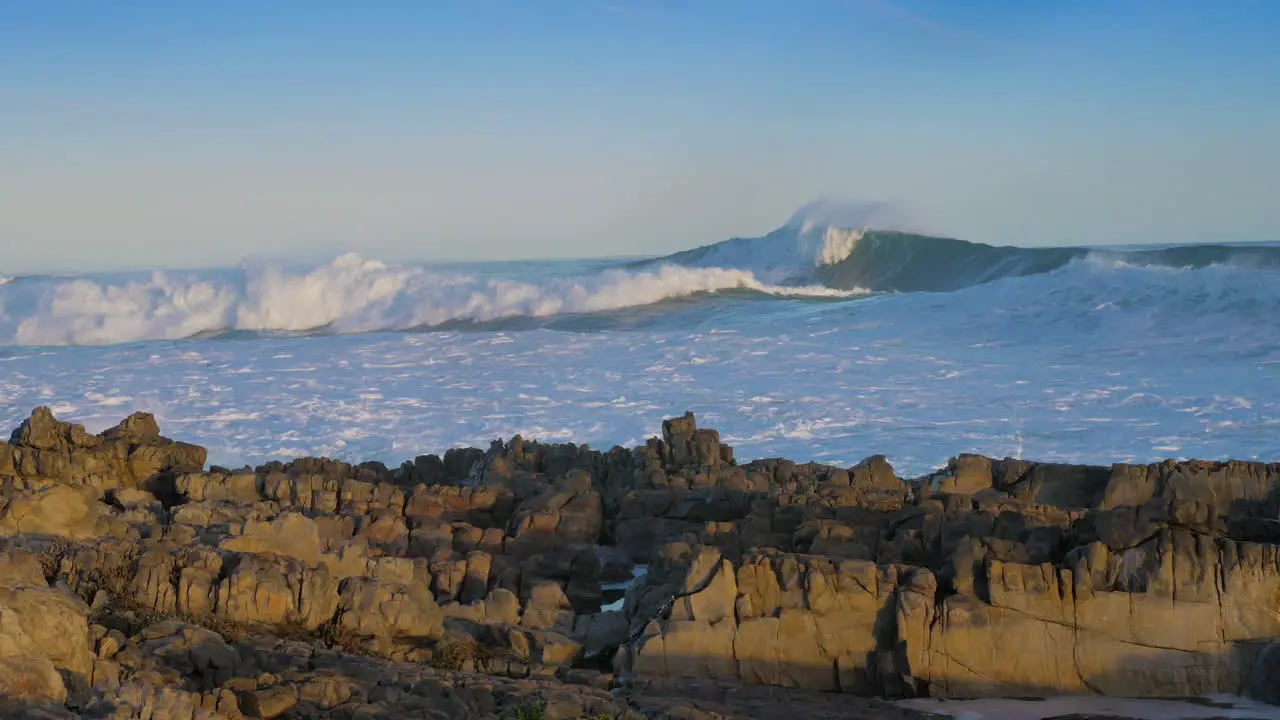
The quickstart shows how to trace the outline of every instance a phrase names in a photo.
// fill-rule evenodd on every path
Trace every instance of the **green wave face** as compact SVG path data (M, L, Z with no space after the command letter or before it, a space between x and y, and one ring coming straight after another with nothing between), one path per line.
M1209 243L1190 245L1087 247L1032 247L1002 246L896 230L856 229L840 225L820 225L792 222L759 237L738 237L654 258L629 263L627 267L637 269L663 265L734 268L750 272L761 281L777 285L822 285L836 290L881 292L948 292L998 280L1054 272L1073 262L1087 259L1120 265L1179 268L1202 268L1217 264L1260 269L1280 269L1280 243Z
M885 231L868 231L858 240L849 256L840 262L815 268L816 277L822 284L836 288L863 288L877 292L950 291L1003 278L1050 272L1088 254L1089 250L1082 248L1034 248L1000 247L954 239Z
M1137 266L1196 269L1221 264L1260 269L1280 269L1280 245L1272 243L1242 244L1208 244L1122 248L1058 247L1031 248L993 245L956 239L893 231L865 230L846 258L838 262L801 268L787 281L797 283L815 283L841 290L865 289L874 292L948 292L1002 279L1049 273L1084 258ZM737 238L651 260L644 264L709 265L713 261L759 254L760 245L796 243L796 233L784 227L760 238ZM735 266L754 271L774 271L774 266L754 267L749 260Z

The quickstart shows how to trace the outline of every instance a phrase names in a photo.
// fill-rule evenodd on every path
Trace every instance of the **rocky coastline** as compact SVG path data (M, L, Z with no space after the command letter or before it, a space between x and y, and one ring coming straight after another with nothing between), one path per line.
M1072 465L961 455L927 478L900 479L882 455L846 469L774 458L740 463L714 430L698 428L692 413L664 422L661 436L630 450L512 440L415 458L399 467L311 458L238 469L207 467L205 449L165 438L152 415L138 413L96 436L38 407L0 448L0 716L54 718L596 718L922 718L893 699L1042 697L1072 695L1161 698L1241 695L1280 704L1280 463L1173 461L1148 465Z

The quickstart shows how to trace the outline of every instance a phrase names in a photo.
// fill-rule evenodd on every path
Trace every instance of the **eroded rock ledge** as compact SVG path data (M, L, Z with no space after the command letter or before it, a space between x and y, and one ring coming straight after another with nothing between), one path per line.
M98 436L38 408L0 449L0 684L11 716L204 718L593 717L920 717L876 698L1022 696L1093 693L1158 697L1239 694L1280 701L1280 464L1191 462L1095 467L959 456L933 476L903 481L880 455L848 469L767 459L739 465L714 430L698 429L692 414L664 422L662 438L633 449L538 444L520 439L418 458L398 468L311 458L235 470L206 466L204 449L163 438L153 417L138 413Z

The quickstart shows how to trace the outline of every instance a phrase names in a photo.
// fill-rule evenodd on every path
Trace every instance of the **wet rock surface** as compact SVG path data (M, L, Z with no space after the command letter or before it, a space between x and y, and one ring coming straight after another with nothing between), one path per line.
M904 481L881 455L847 468L769 458L740 464L715 431L699 428L691 413L662 424L662 436L634 449L539 444L521 438L412 460L397 468L312 458L238 469L205 468L205 450L163 437L153 417L141 413L96 436L40 408L0 448L0 689L7 717L198 718L519 718L924 717L886 699L1006 697L1080 694L1174 698L1243 693L1273 703L1280 672L1280 464L1187 462L1099 467L961 455L932 476Z

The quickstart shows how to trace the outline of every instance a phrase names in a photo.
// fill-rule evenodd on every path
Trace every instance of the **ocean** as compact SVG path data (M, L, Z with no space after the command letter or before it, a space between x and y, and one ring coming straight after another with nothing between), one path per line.
M701 426L717 428L742 459L780 456L842 465L884 453L903 476L923 475L961 451L1048 461L1147 462L1168 458L1280 459L1280 244L1010 249L909 233L843 228L795 218L767 236L723 242L659 258L452 265L386 264L349 254L321 266L256 263L216 270L0 278L0 427L15 427L37 404L97 432L137 409L156 414L166 435L209 447L211 462L230 467L304 455L393 463L460 445L480 446L511 435L604 448L638 444L659 432L662 419L693 410Z

